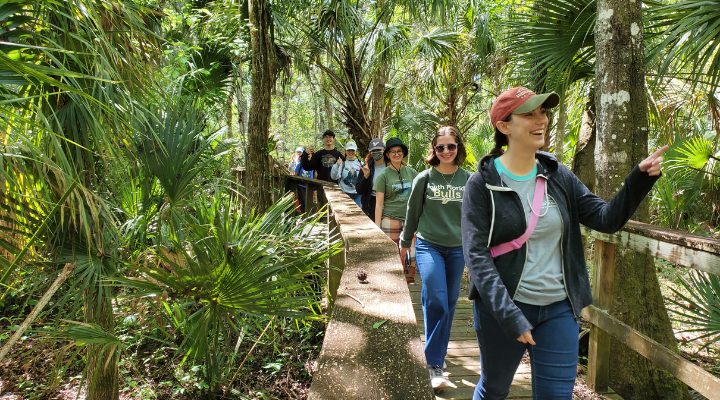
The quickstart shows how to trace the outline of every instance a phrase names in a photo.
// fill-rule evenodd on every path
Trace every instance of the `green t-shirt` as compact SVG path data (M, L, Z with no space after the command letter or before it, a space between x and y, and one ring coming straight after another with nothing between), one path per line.
M405 222L408 198L409 200L413 179L419 174L414 169L406 166L402 167L399 172L394 169L389 165L379 174L373 185L373 191L384 193L384 204L382 214L384 216L400 220Z
M413 188L408 204L405 225L401 237L401 247L410 248L414 233L422 240L444 247L462 247L461 222L462 203L465 186L471 174L467 170L460 168L453 174L442 174L433 167L418 174L413 183Z

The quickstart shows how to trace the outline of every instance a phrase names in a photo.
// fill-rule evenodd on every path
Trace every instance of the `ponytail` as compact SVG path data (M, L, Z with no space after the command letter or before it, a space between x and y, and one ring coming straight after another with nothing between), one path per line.
M502 156L504 153L504 151L502 147L496 145L488 154L488 155L496 158Z
M494 137L495 147L487 154L494 157L498 157L504 154L503 146L507 146L509 144L508 139L506 135L499 131L499 130L495 125L494 130ZM512 113L505 118L501 121L508 122L512 119Z

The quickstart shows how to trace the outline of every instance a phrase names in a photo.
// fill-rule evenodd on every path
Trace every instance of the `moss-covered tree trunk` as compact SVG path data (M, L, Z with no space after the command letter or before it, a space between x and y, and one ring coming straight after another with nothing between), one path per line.
M647 155L648 124L644 69L643 27L641 10L642 2L622 0L597 0L596 46L596 120L597 138L595 156L597 194L606 199L612 197L621 187L628 172ZM657 280L653 258L618 246L615 258L612 315L650 337L676 351L677 346ZM611 387L625 399L681 399L688 396L687 388L668 373L653 367L649 361L624 345L613 340L611 344L610 376ZM647 199L632 219L648 222L649 209Z
M259 212L264 212L272 203L271 191L273 188L272 171L269 153L269 130L271 115L271 92L273 80L271 74L271 42L269 32L269 20L270 12L267 0L250 0L249 5L250 35L252 52L251 73L251 102L248 120L248 151L246 159L246 175L245 180L247 201L245 206L248 210L254 208Z

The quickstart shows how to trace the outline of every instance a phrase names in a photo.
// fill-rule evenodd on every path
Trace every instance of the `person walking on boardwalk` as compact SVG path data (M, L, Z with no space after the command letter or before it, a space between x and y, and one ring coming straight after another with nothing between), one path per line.
M618 193L608 202L591 193L569 169L558 162L552 154L538 151L544 144L548 121L546 110L559 104L559 96L554 93L538 95L523 87L517 87L500 94L491 107L490 118L495 131L495 148L479 162L478 170L467 183L462 206L462 233L464 257L470 276L469 298L474 301L474 325L481 356L481 376L475 389L473 400L506 399L514 375L525 351L530 352L533 399L571 399L577 371L578 343L578 315L592 300L580 231L580 224L601 232L610 233L621 230L660 176L663 147L638 164L628 175Z
M348 195L360 208L361 206L361 198L356 189L356 183L361 171L361 169L364 165L362 161L356 158L357 146L355 142L348 142L345 146L346 160L338 159L336 163L331 170L331 179L337 181L342 191Z
M376 194L373 188L373 184L379 175L385 167L385 164L383 152L385 145L382 139L375 138L370 141L369 148L369 152L365 160L365 164L362 168L356 186L357 193L361 194L361 208L369 218L375 220L376 198Z
M289 163L288 168L289 172L294 174L296 172L297 168L297 167L300 163L301 156L304 150L302 147L297 147L295 151L295 152L291 158L291 162Z
M408 147L399 138L391 138L386 143L384 154L386 167L378 176L372 187L376 192L376 199L375 222L389 238L399 245L400 235L404 225L407 208L407 203L409 198L413 180L417 175L417 171L410 167L406 166L403 160L408 154ZM412 247L408 259L401 259L403 264L407 283L414 283L416 270L414 245Z
M314 153L311 146L307 146L301 157L301 164L303 169L307 171L316 171L318 180L330 182L336 182L331 177L331 172L333 165L335 165L338 159L345 160L341 153L334 148L335 134L332 130L326 130L322 136L324 148Z
M298 156L298 162L294 171L294 175L309 179L315 179L317 174L315 171L305 171L299 161L300 158ZM304 213L306 209L305 205L306 197L306 185L298 185L298 189L297 194L299 206L299 212ZM299 148L301 153L305 149Z
M465 266L462 249L461 229L460 224L463 193L471 173L460 167L466 159L466 149L456 127L446 126L438 129L431 143L430 153L424 161L433 167L419 173L414 180L407 208L405 222L400 241L400 252L402 259L409 252L414 236L418 236L415 245L418 270L422 279L421 298L424 320L426 343L424 349L433 388L457 387L445 377L443 366L448 346L453 318L460 291L460 285Z

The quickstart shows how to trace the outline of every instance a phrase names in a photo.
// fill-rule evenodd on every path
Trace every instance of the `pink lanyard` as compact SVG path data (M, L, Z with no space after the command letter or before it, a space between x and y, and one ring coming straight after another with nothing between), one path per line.
M537 224L539 218L539 214L542 210L543 197L546 185L546 179L539 175L537 178L529 222L526 231L518 238L491 248L491 256L494 258L498 257L511 251L520 249L525 242L530 238ZM535 210L539 210L536 213Z

